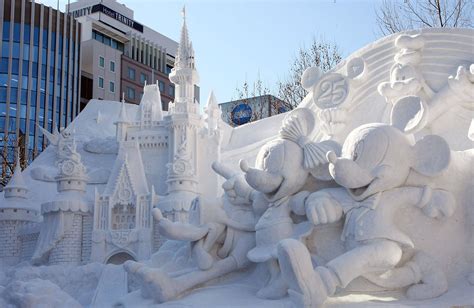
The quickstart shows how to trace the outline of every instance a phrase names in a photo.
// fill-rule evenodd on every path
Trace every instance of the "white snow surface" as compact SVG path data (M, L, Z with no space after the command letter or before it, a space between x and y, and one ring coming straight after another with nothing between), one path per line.
M0 274L0 307L5 307L3 304L13 307L80 307L89 305L97 287L100 276L105 265L97 263L92 263L81 266L64 265L44 266L31 266L25 263L22 263L14 267L9 267L1 269Z

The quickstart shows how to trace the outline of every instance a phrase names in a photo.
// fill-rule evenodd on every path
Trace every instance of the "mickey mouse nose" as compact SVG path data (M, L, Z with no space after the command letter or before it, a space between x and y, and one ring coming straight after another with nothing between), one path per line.
M249 169L249 167L247 161L242 159L243 160L240 160L239 164L241 169L243 172L247 172Z
M328 161L329 162L333 164L335 164L337 160L337 156L334 151L330 151L326 153L326 157Z

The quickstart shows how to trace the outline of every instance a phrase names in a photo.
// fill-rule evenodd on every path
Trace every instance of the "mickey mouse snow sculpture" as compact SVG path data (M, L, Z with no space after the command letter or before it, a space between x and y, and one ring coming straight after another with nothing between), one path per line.
M333 295L338 287L344 288L355 278L362 276L381 286L397 288L411 285L406 294L412 298L426 298L438 296L447 290L447 283L442 271L434 265L434 261L425 253L419 252L407 263L397 268L405 248L413 248L414 244L408 235L399 229L394 221L395 213L405 206L415 206L428 216L434 218L450 217L456 205L453 196L445 190L431 188L427 185L423 186L409 186L410 179L421 175L430 178L440 174L450 163L450 150L446 142L440 137L432 135L426 136L414 144L409 137L393 126L382 124L369 124L357 128L349 134L344 144L341 158L332 152L327 153L331 175L343 188L324 189L311 194L306 201L306 212L309 220L316 225L335 222L343 218L345 219L342 235L346 248L346 252L330 261L324 266L313 267L309 253L305 246L299 242L286 239L279 244L278 257L283 275L288 282L290 295L295 302L308 307L316 307L324 303L327 297Z

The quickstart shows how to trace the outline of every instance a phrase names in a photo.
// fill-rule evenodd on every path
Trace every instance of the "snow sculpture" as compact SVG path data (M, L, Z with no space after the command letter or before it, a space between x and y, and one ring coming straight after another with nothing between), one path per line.
M137 121L140 122L141 128L153 126L156 122L164 120L163 119L162 105L160 93L158 85L147 86L145 83L144 90L142 99L140 103L140 110L137 114ZM123 105L120 115L119 120L116 124L123 123L128 123L128 121L125 110ZM119 129L120 125L116 128ZM124 101L123 97L122 99L123 103Z
M70 263L72 271L61 266L11 268L0 276L0 305L39 299L41 281L30 281L35 276L53 281L50 274L58 273L57 286L85 305L113 305L116 300L126 307L145 306L174 300L166 305L215 307L228 305L264 307L325 304L342 306L367 301L389 301L393 305L448 306L470 304L472 300L474 235L473 180L473 118L472 113L474 60L472 52L473 31L468 29L427 29L390 36L361 49L324 76L317 68L307 69L300 82L309 92L296 111L233 128L221 123L217 102L212 92L202 115L193 92L198 79L193 50L184 20L177 61L170 78L176 86L176 98L167 112L162 111L158 85L146 85L140 106L93 100L75 120L76 136L71 128L47 135L52 145L23 174L18 170L0 198L0 237L8 239L0 251L1 265L29 261L45 265ZM99 271L93 273L77 265L90 262L119 263L130 260L123 266L97 264ZM338 150L335 142L347 141L342 154L329 154ZM15 288L35 288L34 292L17 292L8 297ZM43 223L34 214L42 203ZM219 187L218 174L224 178L224 197ZM53 293L60 293L59 289L46 286ZM256 160L256 167L245 163Z
M49 132L42 127L38 126L41 131L47 139L50 145L54 146L56 151L56 166L61 160L66 159L71 152L70 148L72 145L72 140L71 136L70 129L61 128L59 132L56 127L55 132L51 133ZM32 169L32 176L39 181L43 181L54 182L58 171L57 169L51 166L40 166Z
M474 64L471 64L470 69L460 65L455 76L450 76L446 85L437 92L430 87L424 77L420 69L419 65L423 56L423 49L425 42L421 34L413 35L401 35L396 39L395 46L400 50L395 56L396 63L392 66L390 73L390 81L381 83L378 87L378 92L394 105L391 114L391 123L409 133L416 133L432 122L449 109L459 105L473 110L472 102L474 99Z
M369 280L384 287L399 288L412 285L407 292L408 297L418 299L430 298L438 296L447 290L447 282L443 272L435 262L425 253L419 252L408 262L396 268L402 257L403 249L414 248L414 244L408 235L401 231L394 220L396 212L408 205L417 207L428 217L439 219L451 216L455 208L455 200L451 193L442 189L432 189L428 182L425 186L413 179L420 174L430 178L440 175L449 165L451 157L449 147L441 137L429 135L413 144L410 139L395 127L382 124L368 124L355 129L347 138L343 147L342 156L338 158L334 152L328 152L327 156L330 163L330 172L335 181L345 189L338 188L321 190L310 195L306 202L306 212L309 220L316 225L336 222L344 217L345 221L342 235L347 251L329 262L324 266L317 266L313 272L310 255L303 244L288 240L280 244L278 257L285 277L290 285L290 294L295 302L307 306L319 306L340 287L344 288L355 278L363 276Z
M196 198L193 202L190 212L190 223L172 222L164 217L159 209L154 209L154 216L158 223L160 233L168 239L184 241L191 243L191 255L196 267L186 271L179 270L175 273L167 273L162 269L154 268L129 260L124 266L128 273L136 278L139 283L142 296L146 298L150 298L160 303L174 299L186 291L196 286L240 269L246 268L250 263L246 256L248 251L255 246L254 229L254 215L251 209L246 206L235 205L223 199L209 200ZM225 173L226 166L216 165L216 169Z
M265 298L280 298L286 295L287 289L286 281L282 280L277 262L276 246L279 240L291 237L301 239L310 234L312 229L310 222L294 223L289 213L304 215L304 199L310 192L302 191L311 173L319 178L328 179L321 170L327 169L327 161L324 155L326 151L339 149L337 144L331 142L313 143L306 137L314 127L314 117L311 111L304 109L297 109L286 117L281 129L279 138L270 142L261 149L256 162L257 168L250 168L245 161L241 160L241 168L246 177L232 171L218 162L213 165L214 170L227 180L223 186L226 191L226 197L215 201L195 199L190 212L190 223L172 222L165 218L157 208L153 211L160 233L169 239L192 242L191 256L198 269L184 274L173 274L138 263L129 260L125 266L126 270L137 278L141 285L141 293L146 298L152 298L158 302L164 302L175 298L192 287L231 272L247 267L250 262L267 262L270 274L270 278L266 285L258 292L258 296ZM255 220L260 216L256 225Z
M160 200L158 207L162 209L164 214L175 221L187 221L188 217L187 213L193 199L198 196L198 191L197 170L196 165L198 159L195 154L191 156L190 149L196 148L195 142L198 138L198 127L200 127L199 109L194 97L194 85L199 82L199 76L194 64L194 51L188 35L185 12L183 10L183 22L180 41L176 58L175 65L169 76L170 80L176 85L176 95L175 99L169 106L169 114L165 119L169 124L171 132L170 137L170 147L176 151L172 157L172 162L168 164L167 195L163 200Z
M245 175L245 179L249 186L255 190L251 193L254 203L258 203L263 212L257 222L256 227L256 247L249 251L248 258L255 263L266 262L270 275L270 279L257 295L263 298L282 298L286 293L287 289L286 282L282 279L277 261L276 247L279 241L286 238L294 238L301 240L311 233L312 227L309 222L294 223L291 214L304 215L304 200L310 192L302 191L310 174L318 174L327 167L324 153L329 150L336 150L336 146L331 143L313 143L307 136L311 135L315 124L314 116L308 109L300 108L290 113L285 119L277 139L268 143L262 147L257 156L255 168L251 168L245 160L240 161L240 167Z
M35 225L39 220L39 216L34 203L29 200L28 195L28 189L25 183L19 163L17 163L15 167L14 173L8 184L4 189L4 196L0 203L0 236L2 245L0 251L0 264L9 265L18 263L22 259L26 259L21 248L22 242L20 236L20 232L22 228L26 228ZM18 155L16 162L20 162Z
M220 134L220 130L219 119L221 119L221 115L222 113L219 107L218 108L217 100L215 96L213 91L211 91L211 92L208 99L206 107L204 108L205 114L205 118L207 125L207 132L209 136L218 135Z
M125 252L136 259L140 260L147 259L152 251L153 222L151 215L151 211L157 200L153 186L148 190L143 163L137 141L121 141L119 153L113 167L105 189L102 194L96 193L94 211L94 221L92 237L91 261L105 262L121 252Z
M303 88L310 92L312 96L312 102L318 107L317 116L320 121L320 129L330 138L340 133L345 126L348 112L345 102L352 100L350 90L351 86L358 83L365 78L367 69L364 60L359 57L355 57L346 64L346 77L343 74L331 72L323 75L319 68L315 67L308 68L302 75L301 82Z
M76 144L73 136L70 143L64 143L64 147L58 148L59 154L57 158L57 165L60 173L56 177L58 193L54 199L41 205L41 211L44 218L35 251L32 258L33 263L38 264L48 263L49 264L80 264L82 261L81 245L83 236L82 232L85 221L91 217L91 209L89 205L89 201L85 198L85 193L87 181L86 170L76 149Z

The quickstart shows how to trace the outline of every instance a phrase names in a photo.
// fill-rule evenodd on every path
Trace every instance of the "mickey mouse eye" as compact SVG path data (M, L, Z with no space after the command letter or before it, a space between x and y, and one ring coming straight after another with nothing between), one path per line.
M268 150L266 151L265 152L263 157L266 158L269 156L270 152Z

